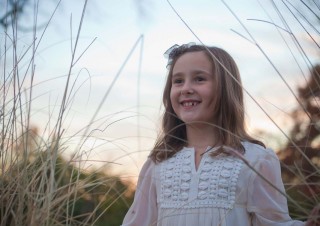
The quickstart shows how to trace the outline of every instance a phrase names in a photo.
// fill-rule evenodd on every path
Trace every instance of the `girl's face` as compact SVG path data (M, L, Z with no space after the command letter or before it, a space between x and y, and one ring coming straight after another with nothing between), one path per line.
M186 53L179 57L174 66L172 72L172 85L170 95L170 97L173 109L179 119L186 123L196 122L197 121L212 123L214 122L214 117L216 101L216 88L212 65L205 53L202 50L197 52L192 52Z

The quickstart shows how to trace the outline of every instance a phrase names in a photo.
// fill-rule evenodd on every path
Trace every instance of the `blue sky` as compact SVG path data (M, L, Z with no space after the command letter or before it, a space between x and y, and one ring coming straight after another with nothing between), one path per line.
M72 137L84 128L91 119L97 109L111 82L116 75L135 42L143 35L142 61L139 61L141 52L141 43L137 46L100 110L92 127L93 138L88 139L83 148L87 151L83 157L94 160L89 164L101 165L103 161L111 161L118 172L127 172L129 168L132 175L136 175L152 146L159 130L161 111L161 97L166 75L166 60L162 54L173 45L199 41L175 13L166 0L139 0L103 1L89 0L78 44L77 57L90 45L88 49L73 68L72 77L75 92L72 96L64 124L67 134ZM282 75L293 90L304 81L303 74L307 75L308 65L299 53L290 35L268 23L256 20L272 21L281 27L285 27L275 9L267 0L227 1L207 0L170 0L171 3L191 29L203 43L224 48L234 57L240 69L244 87L261 105L264 110L286 131L290 122L286 116L297 103L293 96L280 77L278 73ZM51 116L54 119L59 108L71 58L71 43L74 44L84 1L71 1L62 1L42 39L37 52L35 82L33 108L32 123L40 127L45 126ZM279 131L247 94L246 101L249 125L250 130L263 129L279 135L279 139L283 139ZM277 2L278 7L306 52L311 62L315 62L318 58L315 47L283 5ZM39 14L39 24L44 24L49 18L55 6L54 1L45 5L40 1ZM20 48L22 52L31 44L32 32L20 32ZM26 25L32 24L33 19L30 14L22 18L21 24ZM261 49L251 42L245 28L249 31ZM41 36L41 29L38 29L38 41ZM264 53L271 60L275 67L271 65ZM139 63L141 63L141 72L139 76ZM21 63L21 69L27 68ZM5 39L1 36L1 42Z

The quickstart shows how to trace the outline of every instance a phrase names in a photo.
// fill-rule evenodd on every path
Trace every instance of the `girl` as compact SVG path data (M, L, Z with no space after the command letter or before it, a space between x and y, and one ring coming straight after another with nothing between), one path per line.
M264 144L248 135L245 129L243 94L240 76L236 64L231 56L225 51L219 48L190 44L186 44L181 46L175 45L166 52L169 57L169 72L163 95L163 102L165 109L162 125L162 134L158 139L148 159L141 170L135 195L134 201L124 219L123 226L148 226L152 225L165 226L252 226L284 226L303 225L302 222L292 220L288 214L287 202L281 177L279 160L272 150L265 148Z

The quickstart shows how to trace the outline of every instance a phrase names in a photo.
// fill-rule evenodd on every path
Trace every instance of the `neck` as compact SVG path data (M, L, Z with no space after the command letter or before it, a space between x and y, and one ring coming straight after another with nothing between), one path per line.
M212 146L212 147L219 144L218 140L217 139L217 133L216 129L212 126L208 125L194 126L196 125L187 125L186 128L188 144L189 147L194 147L196 151L205 151L208 146Z

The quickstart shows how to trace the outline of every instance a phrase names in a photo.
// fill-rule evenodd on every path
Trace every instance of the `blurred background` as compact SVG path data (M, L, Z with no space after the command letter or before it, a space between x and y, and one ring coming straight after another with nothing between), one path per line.
M287 183L288 192L297 190L297 186L303 190L292 195L301 199L312 197L303 207L308 210L319 200L313 187L319 185L319 70L316 66L319 62L319 15L320 1L265 1L253 0L241 1L231 0L227 1L209 0L188 1L176 0L166 1L146 0L98 1L52 0L44 1L22 0L18 1L0 0L0 41L2 148L2 175L8 174L12 178L17 175L6 170L8 165L32 166L39 160L41 164L49 164L47 179L55 185L50 190L53 194L57 185L70 189L70 181L80 182L85 177L90 183L90 189L81 188L78 196L71 194L67 200L73 200L73 208L67 208L66 222L77 221L79 225L85 224L99 225L100 219L110 223L103 225L118 225L130 203L138 174L152 147L160 129L162 111L161 96L167 74L166 59L162 54L173 45L192 42L221 47L230 53L238 64L246 92L247 124L250 132L276 151L283 162L284 179ZM303 218L307 216L294 203L291 209L293 216ZM93 218L92 209L96 208L94 203L100 203L103 208ZM118 204L122 211L114 210L119 216L112 215L112 210ZM108 185L94 184L101 177L101 181L109 181ZM26 205L19 198L15 207ZM27 217L21 215L21 222L27 222ZM80 218L74 217L78 206ZM88 201L85 207L79 207L84 200ZM63 183L66 171L70 176ZM44 186L41 194L45 194L48 188ZM12 219L9 214L5 214L6 219ZM52 201L54 196L45 197ZM9 187L3 185L3 192ZM49 213L47 220L53 219ZM19 156L24 160L22 165ZM51 208L49 200L47 208Z

